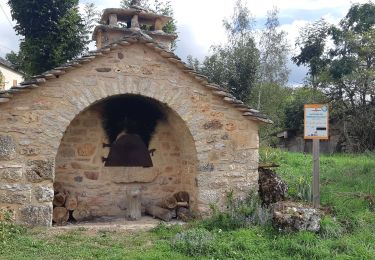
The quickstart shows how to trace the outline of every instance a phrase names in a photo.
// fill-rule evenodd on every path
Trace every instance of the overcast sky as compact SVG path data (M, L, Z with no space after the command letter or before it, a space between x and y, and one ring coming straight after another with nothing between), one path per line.
M209 49L211 45L225 42L225 33L222 24L222 20L231 16L235 0L171 0L177 22L179 37L176 54L184 60L189 53L200 60L209 53ZM346 0L244 0L255 19L258 27L263 25L267 11L276 6L279 10L279 17L282 29L288 33L289 43L293 46L299 30L303 26L309 22L317 20L322 17L326 18L330 22L335 23L343 17L353 3L361 3L368 2L368 0L358 0L354 1ZM10 10L6 0L0 0L0 56L4 57L7 52L18 50L19 39L12 27L16 24L11 19ZM290 77L289 83L294 85L302 83L306 69L294 66L291 62L290 67L292 71ZM101 9L113 7L119 7L120 0L79 0L83 3L88 2L93 2Z

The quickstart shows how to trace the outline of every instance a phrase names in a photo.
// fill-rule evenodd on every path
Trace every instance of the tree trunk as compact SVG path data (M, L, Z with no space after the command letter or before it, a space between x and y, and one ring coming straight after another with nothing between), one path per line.
M77 208L73 211L72 216L76 221L81 221L86 219L90 217L91 215L91 214L90 210L86 204L81 203L79 204L78 204Z
M68 210L64 207L55 207L53 210L53 221L58 224L66 223L69 218L69 214Z
M65 191L63 187L63 184L58 182L55 182L53 185L54 190L54 194L61 193L65 193Z
M189 197L189 193L185 191L181 191L174 194L175 199L176 197L177 202L185 202L189 203L190 198Z
M172 219L173 215L173 211L172 213L170 210L162 208L158 206L150 206L146 207L146 213L154 217L158 218L167 222L168 222Z
M78 204L78 202L76 197L71 195L69 195L66 197L65 204L66 209L71 210L75 210L77 208Z
M177 201L175 197L173 196L169 196L164 198L163 198L159 204L158 202L158 206L162 207L163 208L169 209L173 209L177 207Z
M140 189L136 188L138 189L133 189L126 192L127 210L127 218L130 220L139 220L141 217L141 194Z
M194 218L194 214L188 209L184 207L180 207L178 208L177 209L177 218L182 220L183 221L187 222L193 220Z
M57 207L61 207L64 206L66 198L66 195L63 193L59 193L55 194L53 201L53 205Z

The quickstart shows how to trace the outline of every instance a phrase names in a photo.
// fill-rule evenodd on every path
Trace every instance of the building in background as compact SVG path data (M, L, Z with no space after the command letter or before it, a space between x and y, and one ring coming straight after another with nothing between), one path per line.
M0 57L0 90L7 90L23 81L23 74L16 70L11 63Z

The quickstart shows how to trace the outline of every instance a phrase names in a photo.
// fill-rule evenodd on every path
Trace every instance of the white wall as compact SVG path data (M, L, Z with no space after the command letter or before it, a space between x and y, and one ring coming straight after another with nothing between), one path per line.
M13 86L13 80L16 80L18 85L20 83L24 80L22 76L22 75L1 65L0 66L0 70L2 73L4 77L3 82L1 82L6 84L5 85L5 91ZM0 86L1 89L3 85L4 84L2 84Z

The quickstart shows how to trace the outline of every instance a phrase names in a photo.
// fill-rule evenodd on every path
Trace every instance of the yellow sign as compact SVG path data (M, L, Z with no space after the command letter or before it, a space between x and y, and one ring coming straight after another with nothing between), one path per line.
M323 139L327 140L329 137L329 114L328 105L324 104L305 104L304 107L304 139Z

